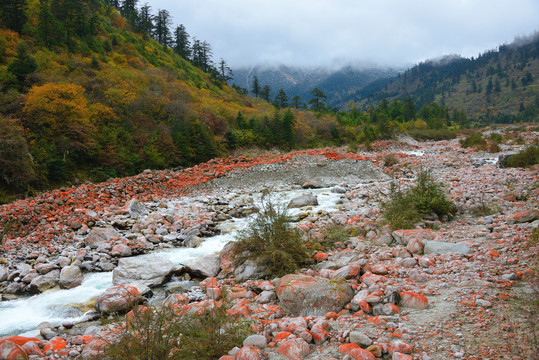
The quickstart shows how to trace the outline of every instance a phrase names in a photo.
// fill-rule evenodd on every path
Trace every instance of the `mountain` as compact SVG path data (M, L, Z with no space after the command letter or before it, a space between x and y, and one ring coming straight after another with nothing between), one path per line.
M254 76L258 77L261 86L270 85L272 92L269 98L273 99L281 87L285 91L290 99L294 96L299 96L305 103L312 97L311 92L314 88L318 88L328 97L327 104L330 107L345 108L350 96L371 83L380 80L391 79L398 75L401 70L393 68L386 68L374 66L358 65L347 65L334 69L326 67L305 68L280 65L276 66L262 65L238 68L233 69L233 79L228 82L249 90L252 89Z
M402 73L390 82L371 83L370 89L365 88L353 95L353 99L361 109L378 104L384 97L389 100L413 97L418 107L434 102L465 112L469 117L494 120L504 122L516 119L537 121L539 110L539 32L526 37L517 39L513 43L502 45L494 50L487 51L476 58L466 58L455 55L446 56L423 62Z

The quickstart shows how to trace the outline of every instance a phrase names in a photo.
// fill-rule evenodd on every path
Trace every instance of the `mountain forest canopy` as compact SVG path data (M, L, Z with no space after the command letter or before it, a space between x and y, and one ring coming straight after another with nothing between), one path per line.
M302 98L254 78L251 93L240 87L227 85L233 74L225 60L214 61L212 47L208 42L189 35L184 25L172 26L172 15L165 9L154 9L135 0L114 1L88 0L0 0L0 202L13 194L30 194L34 191L87 180L100 181L113 177L132 175L144 170L190 166L220 156L228 156L232 151L254 147L291 149L367 142L389 138L401 131L449 130L470 126L467 115L456 107L450 108L438 102L415 101L412 97L400 98L388 96L372 106L361 106L360 102L352 103L347 112L328 105L331 96L316 86ZM538 76L532 68L515 87L534 87ZM506 88L505 81L494 74L490 92L494 94ZM522 112L531 111L527 102Z

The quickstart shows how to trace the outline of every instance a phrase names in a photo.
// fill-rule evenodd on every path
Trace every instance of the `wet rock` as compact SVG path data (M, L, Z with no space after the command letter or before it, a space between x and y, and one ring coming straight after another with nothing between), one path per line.
M292 199L288 204L288 208L299 208L307 206L314 206L318 205L318 201L316 196L311 193L303 195L302 195Z
M452 243L437 241L426 241L424 245L424 249L423 250L425 254L446 254L453 253L466 254L470 254L472 251L466 243Z
M102 243L106 242L110 242L111 238L116 237L120 235L114 228L110 227L111 228L96 228L92 229L88 235L84 240L84 243L88 246L93 249L97 249Z
M41 263L36 265L35 266L35 270L40 273L38 274L44 275L56 268L56 265L51 263Z
M40 335L46 340L50 340L58 336L58 334L49 327L42 327L40 330Z
M175 268L172 262L167 259L155 256L151 256L147 257L140 257L124 258L120 259L118 265L113 272L113 285L127 285L134 281L138 281L147 286L152 287L158 286L164 283L167 277L171 275Z
M100 296L98 298L95 305L96 310L104 314L113 313L123 313L128 311L141 301L142 297L137 288L132 286L119 285L108 289Z
M60 273L60 277L59 282L61 288L66 289L70 289L78 286L82 284L83 279L82 272L78 266L70 265L72 266L67 266L62 269Z
M216 277L220 270L220 259L219 255L215 254L209 254L199 258L191 260L184 265L186 272L190 274L193 277L199 278Z
M32 280L29 286L29 290L34 293L40 293L55 287L58 284L60 272L58 270L54 270L44 275L39 276Z
M317 189L322 188L322 185L320 183L312 181L305 182L302 186L303 189Z
M353 296L353 290L346 282L342 281L311 277L312 276L289 274L280 279L277 291L277 295L284 310L294 315L318 316L322 316L331 311L338 312L342 309L345 304L349 303Z

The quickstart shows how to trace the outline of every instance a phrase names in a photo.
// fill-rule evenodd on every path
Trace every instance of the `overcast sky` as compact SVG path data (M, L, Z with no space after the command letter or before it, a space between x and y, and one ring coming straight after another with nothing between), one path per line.
M212 45L215 61L222 57L233 67L266 63L275 64L316 66L353 61L378 63L384 65L407 65L449 54L459 54L467 57L476 56L481 52L512 41L516 36L528 35L539 29L539 0L309 0L147 0L154 13L159 9L167 9L173 17L174 24L184 24L189 34Z

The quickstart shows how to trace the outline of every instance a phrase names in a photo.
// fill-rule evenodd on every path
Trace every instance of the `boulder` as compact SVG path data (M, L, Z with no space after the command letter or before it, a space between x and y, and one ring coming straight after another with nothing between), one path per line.
M509 224L522 223L532 222L533 221L539 219L539 210L523 210L525 211L520 211L508 216L507 221Z
M96 300L95 309L103 314L116 313L123 313L128 311L131 309L142 300L142 296L135 286L131 286L119 285L108 289Z
M429 229L410 229L408 230L395 230L392 234L395 239L399 244L403 245L407 245L412 239L422 240L433 240L435 237L434 233Z
M263 349L267 346L267 340L265 336L261 335L250 335L252 336L248 336L243 342L243 346L253 346L258 348Z
M0 282L7 280L8 276L8 270L4 267L0 267Z
M54 287L58 284L59 280L59 276L60 272L58 270L54 270L44 275L42 275L35 278L30 282L29 289L32 292L36 293L40 293L50 289Z
M436 241L425 241L423 250L424 254L446 254L451 253L470 254L472 251L467 244L462 242L460 243L451 243Z
M289 359L296 360L303 360L309 353L309 346L304 340L300 338L290 339L282 341L277 349L277 353L281 354Z
M220 270L220 259L219 255L215 254L210 254L194 259L190 261L185 264L185 270L193 277L204 278L217 276Z
M311 193L307 193L309 194L302 195L292 199L288 204L288 208L299 208L307 206L314 206L318 205L318 201L316 196Z
M79 267L74 265L70 265L72 266L67 266L62 269L60 273L60 287L64 289L70 289L78 286L82 284L83 278L82 273Z
M120 234L114 228L110 227L111 228L96 228L92 229L88 235L84 240L84 243L88 246L93 249L97 249L102 243L110 241L112 237L118 237Z
M148 213L148 210L144 204L136 199L132 199L129 203L128 206L128 210L130 217L136 219Z
M253 279L260 279L265 277L269 275L268 269L262 266L257 265L253 260L247 260L242 264L237 267L234 272L234 276L238 282L242 282Z
M113 256L124 257L128 257L132 255L132 251L130 247L128 245L122 244L120 243L113 246L110 252L110 255Z
M137 281L147 286L152 287L158 286L165 282L166 278L175 270L173 263L167 259L155 256L146 256L142 257L138 257L124 258L120 259L118 265L113 272L113 285L126 285L131 283Z
M332 280L304 275L289 274L280 279L279 285L277 289L277 295L284 310L294 315L315 316L322 316L329 312L339 312L352 298L354 294L352 289L349 284L344 281L338 280Z
M17 344L8 340L0 342L0 359L24 360L28 359L27 353Z

